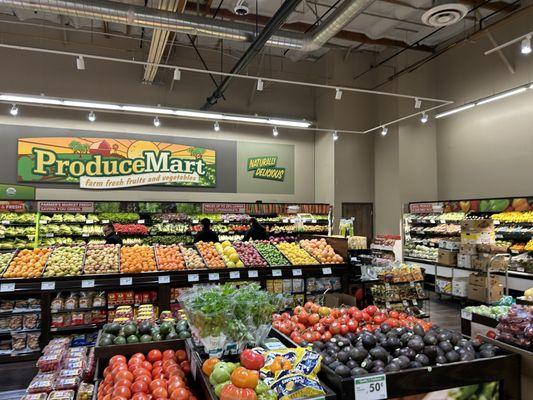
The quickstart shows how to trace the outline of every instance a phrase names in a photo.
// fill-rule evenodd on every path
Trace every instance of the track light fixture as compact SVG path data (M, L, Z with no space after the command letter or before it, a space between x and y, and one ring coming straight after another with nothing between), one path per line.
M388 128L387 126L383 126L381 131L381 135L384 136L386 136L388 132Z
M530 54L532 50L531 43L531 36L526 36L521 42L521 53L525 55Z
M173 79L177 81L179 81L181 78L181 70L178 68L177 67L174 71Z
M335 96L335 100L341 100L342 98L343 93L341 89L337 88L336 89Z
M274 126L272 132L274 137L277 137L279 134L277 127Z
M78 56L76 60L76 65L78 70L85 70L85 65L84 58L82 56Z
M420 119L421 123L425 124L428 120L429 119L428 115L424 112L424 114L423 112Z
M91 111L88 116L88 120L91 122L94 122L96 120L96 116L94 112L92 111Z
M416 98L415 101L415 109L420 109L421 107L422 101L418 98Z
M219 130L220 132L220 126L218 121L215 121L214 124L214 131L218 132Z
M17 104L13 104L10 110L10 113L13 117L14 116L18 115L18 111L19 111L17 106L15 105Z
M336 141L338 140L339 136L337 131L335 130L332 135L333 140Z
M258 79L257 84L257 91L263 91L264 83L262 79Z
M153 123L155 127L159 127L161 124L161 123L158 117L156 116L153 121Z

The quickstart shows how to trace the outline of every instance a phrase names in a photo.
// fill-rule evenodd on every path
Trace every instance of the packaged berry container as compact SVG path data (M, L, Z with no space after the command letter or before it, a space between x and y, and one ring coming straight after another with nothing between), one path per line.
M74 377L68 377L64 378L58 377L55 382L54 386L54 390L74 390L79 386L80 382L80 378L81 377L78 376Z
M75 394L76 393L72 390L55 390L49 394L48 399L49 400L74 400Z
M48 394L46 393L35 393L33 394L27 394L22 397L21 400L47 400Z
M52 373L41 373L36 375L30 383L26 391L31 394L34 393L48 393L52 391L54 386L54 383L56 379L56 374Z

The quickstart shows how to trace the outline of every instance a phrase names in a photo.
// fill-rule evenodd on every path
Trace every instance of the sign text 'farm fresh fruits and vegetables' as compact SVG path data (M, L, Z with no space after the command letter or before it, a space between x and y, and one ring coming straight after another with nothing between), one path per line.
M79 182L81 188L92 189L111 189L149 185L194 186L203 187L216 187L216 152L205 148L176 144L136 140L102 138L51 137L43 138L22 138L18 140L18 159L17 164L18 180L24 182L57 183L72 183Z
M477 199L427 203L409 203L409 212L414 213L448 213L453 211L472 212L479 212L483 213L488 212L519 211L528 211L533 210L533 198L507 198L485 199Z

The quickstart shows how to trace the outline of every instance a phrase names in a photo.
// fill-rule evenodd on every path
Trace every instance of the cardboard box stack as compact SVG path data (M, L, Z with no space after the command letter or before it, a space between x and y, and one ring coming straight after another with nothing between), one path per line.
M498 278L494 277L489 278L485 276L475 274L471 274L469 278L468 287L468 297L469 299L485 303L490 303L495 302L499 300L503 294L503 285L500 284Z
M457 266L457 253L459 249L460 244L458 240L449 239L447 240L439 240L439 246L437 262L440 264L447 266Z

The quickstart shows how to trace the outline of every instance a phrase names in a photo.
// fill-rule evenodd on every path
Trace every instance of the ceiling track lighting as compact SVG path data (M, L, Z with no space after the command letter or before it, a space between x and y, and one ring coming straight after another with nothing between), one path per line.
M341 100L342 98L343 93L341 89L337 88L336 87L335 94L335 100Z
M91 111L88 116L88 120L91 122L94 122L96 120L96 116L94 112L92 111Z
M263 91L264 85L264 83L262 79L258 79L257 82L257 91Z
M175 68L177 69L174 69L173 80L177 81L181 80L181 70L179 68Z
M78 56L76 60L76 66L78 70L85 70L85 62L83 57L82 56Z
M220 126L218 121L216 121L215 120L214 125L213 127L215 132L221 131L220 130Z
M153 125L156 127L158 127L162 124L161 123L159 119L159 117L156 116L153 121Z
M420 119L421 123L425 124L425 122L426 124L429 118L427 113L423 112Z
M416 98L415 101L415 109L420 109L422 104L422 101L418 98Z
M273 136L276 137L280 134L279 133L278 130L276 126L274 126L272 132Z
M339 135L337 131L335 130L332 135L332 137L333 141L337 141L339 139Z
M475 107L476 103L470 103L463 106L451 109L441 113L435 115L436 120L437 119L451 115L464 111L471 108Z
M523 55L527 55L531 53L532 49L531 44L531 36L529 35L522 39L521 44L521 52Z
M384 136L386 136L388 132L388 128L387 126L383 126L381 131L381 135Z
M10 110L10 114L13 116L17 116L18 114L18 110L19 112L17 105L15 104L13 104Z
M482 105L514 95L521 93L527 90L527 87L522 87L515 89L498 94L494 95L478 101L477 100L476 105Z

